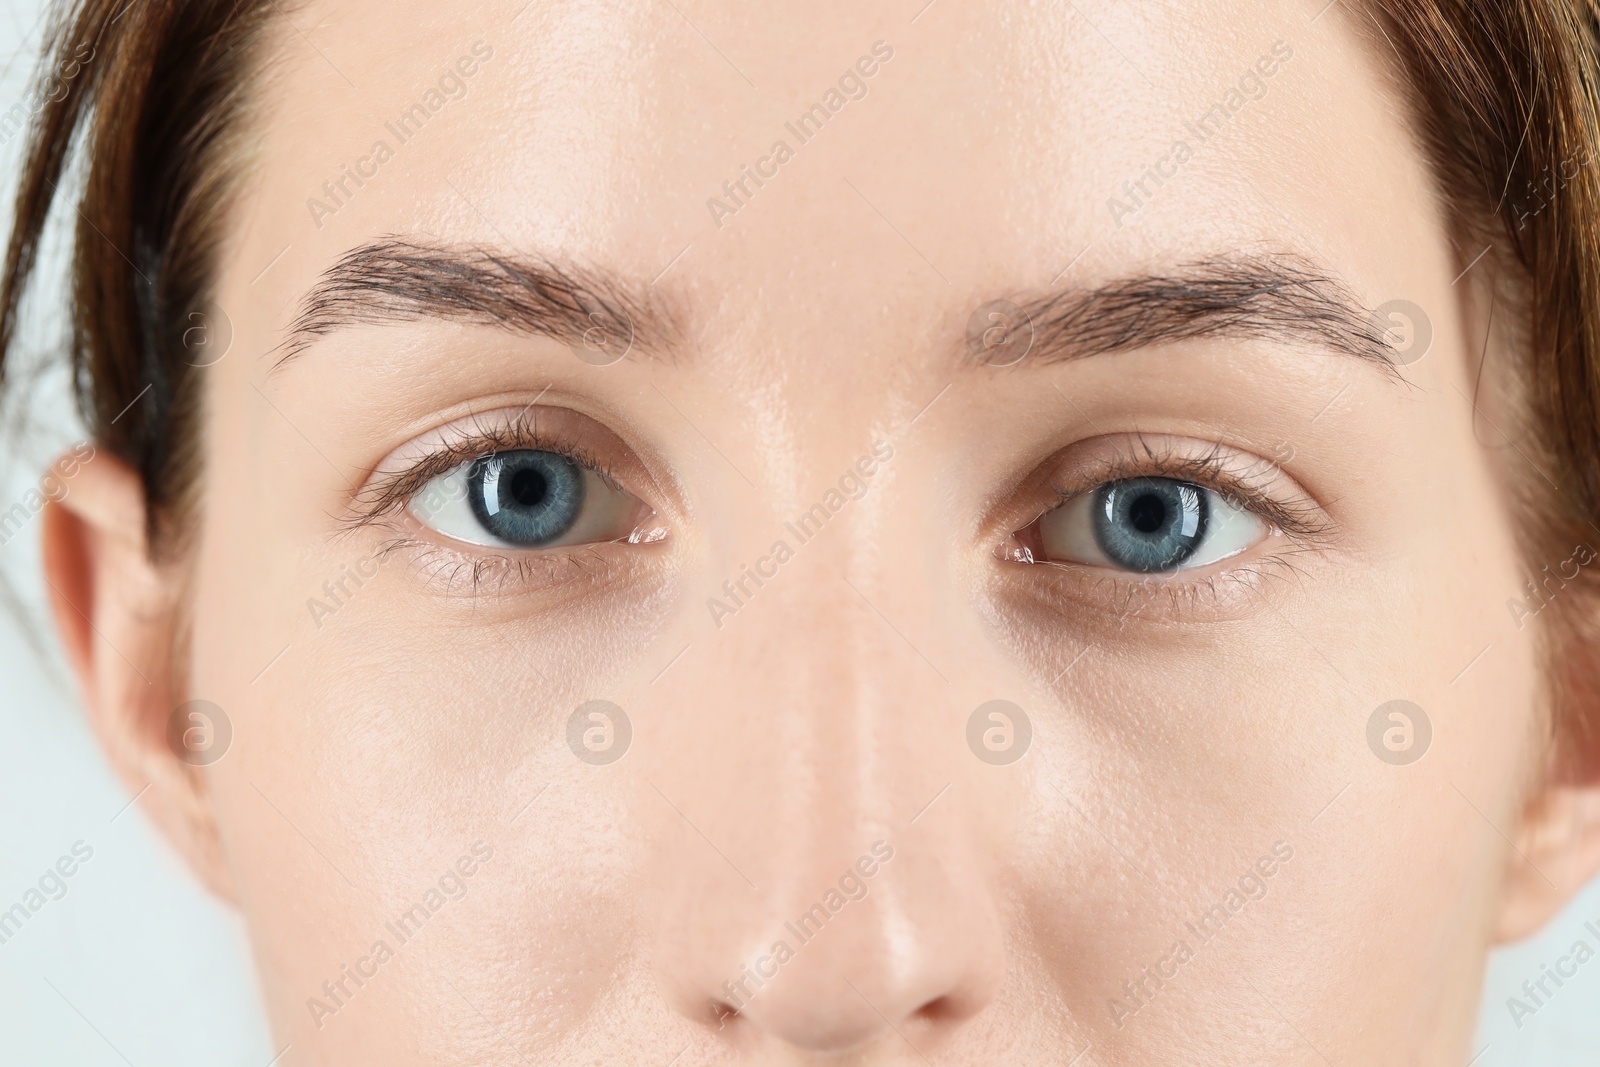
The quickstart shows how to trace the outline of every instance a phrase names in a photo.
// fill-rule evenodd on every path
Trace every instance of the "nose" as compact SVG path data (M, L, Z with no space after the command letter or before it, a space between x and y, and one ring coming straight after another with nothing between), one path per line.
M971 790L981 787L980 765L965 745L961 688L924 661L883 614L834 572L833 580L797 572L767 586L716 635L715 654L700 657L675 678L676 725L667 729L655 787L677 832L664 834L657 875L655 967L659 985L676 1010L732 1041L742 1036L818 1053L835 1053L879 1042L909 1042L926 1055L992 1000L1004 968L994 862ZM926 608L882 594L886 609L911 619Z
M702 912L698 921L717 921L723 936L704 937L703 950L681 958L687 965L677 980L689 998L680 1007L715 1017L719 1031L731 1025L755 1030L796 1048L825 1053L842 1052L892 1036L921 1048L937 1045L947 1032L977 1013L991 1000L997 961L986 950L995 939L991 914L975 911L948 869L921 848L896 847L879 837L852 859L836 854L832 863L795 864L786 884L757 908L721 909L718 918ZM800 892L801 883L812 886L809 898Z
M720 1026L730 1007L752 1027L793 1046L817 1052L841 1052L894 1035L919 1046L939 1043L944 1033L979 1012L992 997L995 972L985 951L995 939L990 915L965 911L962 894L947 870L919 850L897 851L881 837L844 871L877 868L878 883L859 899L844 892L847 874L792 908L773 944L763 946L756 928L747 924L737 979L724 979L715 991Z

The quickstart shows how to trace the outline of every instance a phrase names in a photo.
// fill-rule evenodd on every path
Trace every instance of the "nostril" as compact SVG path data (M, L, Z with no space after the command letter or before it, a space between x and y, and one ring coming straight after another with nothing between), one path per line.
M740 1020L739 1012L728 1003L720 1000L711 1000L708 1005L710 1022L713 1029L719 1032L736 1025Z
M910 1018L944 1028L963 1023L982 1010L986 1002L984 998L956 992L939 995L930 999L910 1014Z
M927 1002L913 1013L914 1018L936 1023L962 1019L967 1014L959 1009L955 1002L949 996L938 996Z

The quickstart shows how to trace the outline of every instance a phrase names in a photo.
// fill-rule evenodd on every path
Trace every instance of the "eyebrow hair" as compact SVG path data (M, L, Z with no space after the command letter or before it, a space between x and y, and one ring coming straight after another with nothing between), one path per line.
M1376 364L1396 376L1395 351L1387 339L1387 328L1342 281L1295 255L1252 255L1198 260L1168 273L1132 276L1089 289L1061 291L1015 301L1033 325L1033 345L1026 359L1050 363L1147 347L1164 342L1215 336L1271 340L1296 339Z
M292 361L318 338L355 325L395 325L427 318L451 319L579 344L592 329L632 335L632 347L654 356L673 350L682 333L671 309L648 288L642 293L611 275L475 246L429 246L399 237L388 237L350 250L322 275L302 300L273 371ZM1398 376L1385 325L1337 278L1296 254L1211 257L1183 265L1168 273L1129 276L1094 287L1018 297L1017 304L1027 316L1035 333L1027 362L1052 363L1136 349L1171 341L1215 336L1267 340L1298 339L1375 364L1392 376Z
M444 318L578 344L595 328L633 338L631 348L658 355L671 348L679 333L674 316L664 302L647 288L643 292L608 274L473 246L432 247L398 237L388 237L348 251L318 279L302 300L273 369L282 368L322 336L356 325L395 325L427 318Z

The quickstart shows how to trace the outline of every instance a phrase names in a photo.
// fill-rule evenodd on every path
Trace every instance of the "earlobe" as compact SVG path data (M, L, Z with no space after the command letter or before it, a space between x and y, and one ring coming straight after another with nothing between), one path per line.
M1553 784L1533 799L1524 811L1504 889L1496 939L1505 943L1529 936L1546 924L1600 869L1600 783L1580 786Z
M184 697L179 643L182 619L179 575L175 568L155 564L147 548L142 484L135 470L102 451L76 466L63 494L46 506L42 517L43 563L53 617L92 727L110 763L139 805L209 887L227 900L235 898L220 844L204 770L185 761L169 742L169 719Z

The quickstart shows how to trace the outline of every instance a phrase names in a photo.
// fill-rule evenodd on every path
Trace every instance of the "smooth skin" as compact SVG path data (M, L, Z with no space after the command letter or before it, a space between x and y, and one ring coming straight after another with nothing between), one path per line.
M1549 681L1541 647L1555 607L1518 620L1506 602L1526 595L1509 486L1538 476L1494 428L1508 424L1502 340L1485 336L1493 263L1454 245L1377 37L1348 6L1316 3L773 5L352 2L308 4L271 23L249 181L234 206L216 293L234 340L208 374L196 527L180 559L151 563L136 475L104 454L84 466L45 525L56 617L99 737L132 792L204 880L243 912L285 1064L1149 1064L1464 1063L1488 947L1537 929L1600 865L1594 770L1548 754ZM968 317L985 301L1093 287L1239 256L1294 257L1339 281L1367 309L1401 298L1423 309L1434 333L1426 356L1395 370L1288 329L1173 339L1095 355L986 366L966 346ZM288 362L283 345L308 293L345 253L389 236L432 249L484 249L618 279L659 322L619 363L595 366L563 341L485 323L399 315L318 333ZM652 536L527 551L469 545L434 531L404 507L357 522L393 467L455 427L509 427L519 411L583 448L638 505ZM1013 534L1130 463L1194 463L1210 454L1308 521L1195 571L1141 577L1090 563L1021 563ZM216 763L191 767L166 742L173 707L196 698L224 708L234 739ZM966 739L972 710L999 698L1026 709L1032 742L1016 763L986 763ZM1396 766L1368 747L1368 717L1399 698L1423 708L1433 732L1423 759ZM632 742L611 764L576 758L567 720L595 698L626 710ZM785 129L878 42L893 54L805 144ZM480 41L492 54L407 143L385 130ZM1281 41L1293 55L1203 145L1184 132ZM786 929L882 842L864 890L803 945ZM786 530L877 447L891 454L804 544ZM1194 152L1130 214L1107 203L1186 136ZM793 154L734 212L707 205L782 138ZM307 206L381 138L394 152L331 213ZM772 975L735 1014L726 988L750 967ZM402 943L390 926L419 901L425 914ZM1211 937L1189 929L1221 903Z

